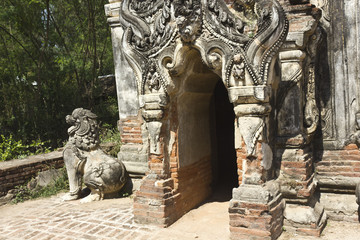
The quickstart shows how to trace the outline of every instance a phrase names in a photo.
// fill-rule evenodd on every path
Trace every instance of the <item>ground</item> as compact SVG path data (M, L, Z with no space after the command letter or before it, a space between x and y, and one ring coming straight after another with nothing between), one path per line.
M15 239L32 239L41 240L50 239L55 240L92 239L96 240L100 239L145 240L185 240L189 239L212 240L224 240L229 239L228 220L227 208L229 203L225 201L210 201L191 211L170 227L163 229L151 226L135 224L133 221L132 210L132 198L113 199L90 203L82 204L77 200L70 202L62 202L59 195L51 198L29 201L15 205L5 205L0 207L0 240ZM360 223L335 222L329 221L328 225L320 238L300 236L295 235L285 232L281 235L280 240L313 240L317 239L326 240L336 240L340 239L345 240L359 239L360 233Z

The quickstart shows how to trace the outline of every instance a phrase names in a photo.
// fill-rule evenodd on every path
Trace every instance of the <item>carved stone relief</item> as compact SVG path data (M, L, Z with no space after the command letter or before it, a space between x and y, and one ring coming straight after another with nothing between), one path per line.
M321 112L322 138L319 142L326 148L335 149L344 147L350 135L356 132L356 114L360 109L358 85L359 87L359 51L355 46L359 46L359 39L360 27L357 15L359 11L360 1L347 1L343 0L335 1L324 0L311 1L322 10L322 17L321 25L325 34L324 39L322 43L321 56L319 56L320 64L320 68L315 72L318 79L317 88L319 92L318 96L318 100Z
M277 120L279 141L280 146L286 144L301 146L310 142L318 127L320 120L320 115L317 101L316 84L315 80L316 76L319 45L322 38L321 31L318 27L318 21L319 15L315 10L310 15L311 5L302 2L297 5L303 5L303 15L290 6L288 8L290 19L291 30L285 43L286 47L280 54L282 73L282 77L279 86L276 105L278 110Z
M202 22L202 12L200 2L200 0L176 0L174 2L175 10L174 8L175 21L177 25L180 36L183 41L188 43L192 42L201 34Z
M254 126L249 126L243 134L245 141L249 145L248 153L253 155L254 147L266 122L265 119L271 109L267 103L271 96L271 88L273 77L272 67L274 63L274 58L286 37L288 26L286 18L281 6L276 0L266 1L237 1L236 7L230 9L223 0L183 0L147 1L123 0L120 15L120 21L125 29L122 45L128 60L134 69L138 77L138 83L144 119L148 122L150 137L150 152L159 152L155 142L159 139L161 125L155 128L149 123L155 121L161 123L164 109L166 104L161 101L153 101L154 97L149 96L167 96L174 86L172 76L181 74L184 70L183 63L186 52L194 48L199 51L205 64L221 77L228 89L230 98L235 106L252 103L245 108L251 109L249 113L242 112L243 108L237 108L240 123L243 119L251 125L257 122ZM256 121L246 121L247 117L253 117L258 116ZM263 103L267 110L263 111Z
M329 0L311 0L310 2L322 10L322 22L327 26L329 26L330 18L330 5Z

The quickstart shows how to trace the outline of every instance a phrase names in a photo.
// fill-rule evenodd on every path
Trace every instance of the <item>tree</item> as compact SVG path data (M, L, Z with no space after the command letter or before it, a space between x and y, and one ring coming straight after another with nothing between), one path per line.
M2 0L0 5L0 133L6 135L12 134L15 138L25 141L34 139L51 140L53 146L59 141L66 138L66 124L63 118L75 108L80 106L92 109L94 105L94 98L98 85L97 76L113 73L113 62L109 27L107 23L103 8L106 1L78 0Z

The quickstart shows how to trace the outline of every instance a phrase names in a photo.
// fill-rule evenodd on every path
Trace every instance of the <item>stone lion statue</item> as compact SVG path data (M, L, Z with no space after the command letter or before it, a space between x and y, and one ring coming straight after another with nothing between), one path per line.
M66 122L72 126L68 129L69 139L63 152L63 157L67 171L69 181L70 191L62 199L66 201L79 199L82 189L82 179L91 192L89 195L81 200L81 202L89 202L103 199L106 196L117 194L124 186L127 181L128 177L124 164L120 161L105 154L99 147L99 128L96 120L97 116L88 109L78 108L73 111L71 115L66 116Z

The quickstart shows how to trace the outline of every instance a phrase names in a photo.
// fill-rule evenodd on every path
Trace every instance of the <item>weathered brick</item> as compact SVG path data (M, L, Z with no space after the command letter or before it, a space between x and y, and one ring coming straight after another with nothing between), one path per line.
M240 227L234 227L230 226L230 232L233 233L238 233L243 234L249 236L267 237L270 237L272 232L263 230L255 229L251 229Z
M344 150L358 150L358 148L356 144L350 144L346 146L345 145Z
M258 217L256 216L249 216L237 214L230 214L230 226L235 227L242 227L256 229L263 229L270 230L272 218L270 215Z

